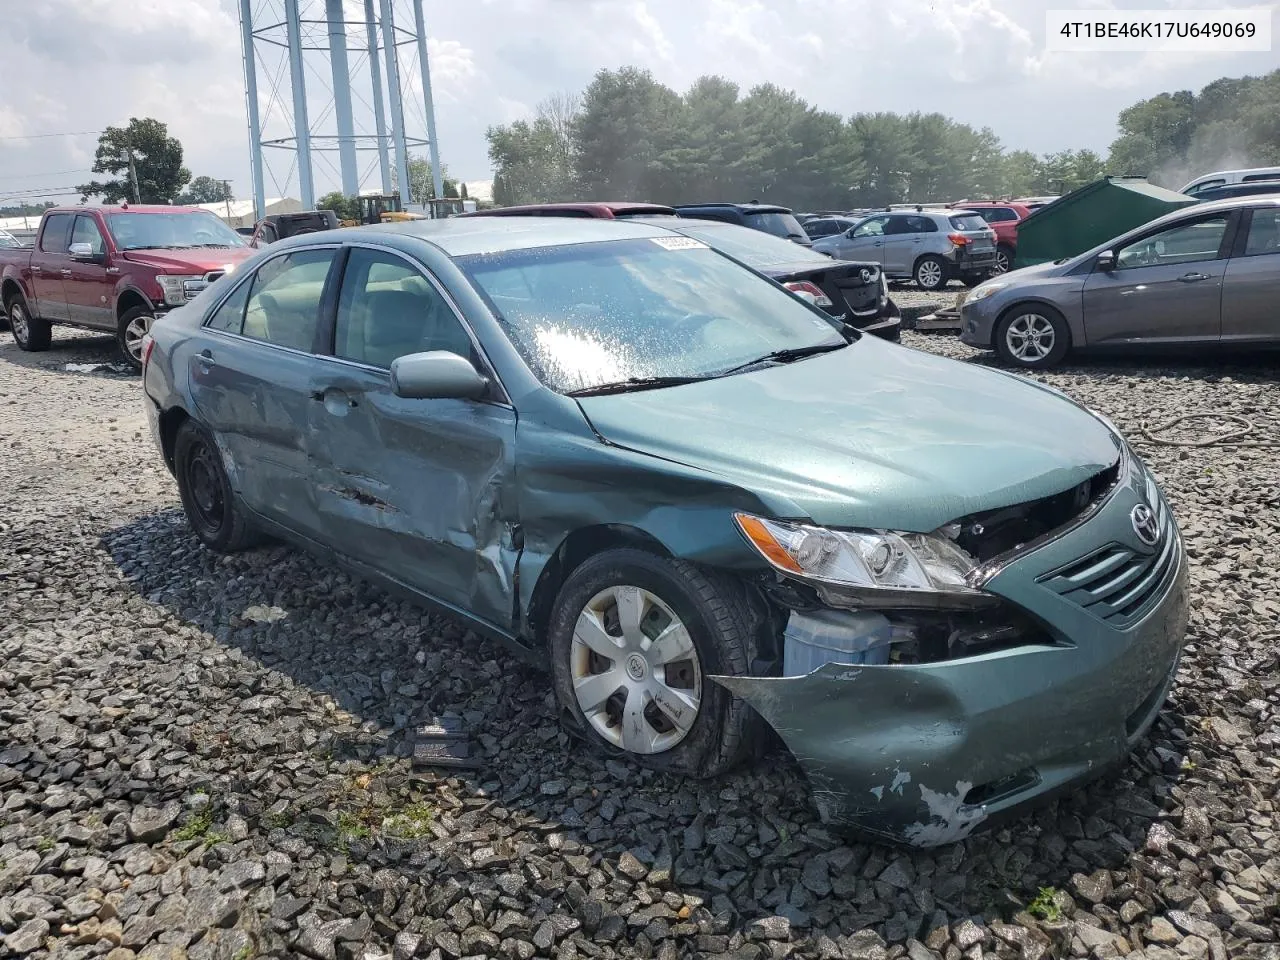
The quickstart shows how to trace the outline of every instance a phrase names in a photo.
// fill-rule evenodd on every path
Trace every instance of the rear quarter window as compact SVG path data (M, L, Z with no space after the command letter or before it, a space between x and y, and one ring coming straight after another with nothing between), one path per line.
M960 231L978 231L987 229L987 222L979 214L971 214L951 217L949 221L952 229Z

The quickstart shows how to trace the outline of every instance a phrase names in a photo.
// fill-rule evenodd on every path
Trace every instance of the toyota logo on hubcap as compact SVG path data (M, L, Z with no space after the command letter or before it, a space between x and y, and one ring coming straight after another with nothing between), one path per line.
M1131 522L1134 530L1141 542L1148 546L1155 546L1159 540L1160 536L1159 527L1154 512L1146 503L1139 503L1131 510Z

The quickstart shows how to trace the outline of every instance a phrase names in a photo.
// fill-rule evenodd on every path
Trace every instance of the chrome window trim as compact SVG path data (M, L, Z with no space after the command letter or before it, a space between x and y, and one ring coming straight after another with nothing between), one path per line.
M338 363L390 376L389 369L363 363L334 355L298 350L260 339L211 327L210 321L224 303L233 296L242 284L250 282L260 269L271 261L294 253L318 250L333 250L338 253L345 248L360 248L374 250L401 259L417 270L433 287L441 297L463 329L485 368L483 372L497 387L501 397L489 402L514 409L509 393L479 340L454 299L422 261L393 246L360 239L346 242L325 242L294 246L266 257L249 270L221 296L202 317L201 329L210 333L254 344L262 344L289 353Z

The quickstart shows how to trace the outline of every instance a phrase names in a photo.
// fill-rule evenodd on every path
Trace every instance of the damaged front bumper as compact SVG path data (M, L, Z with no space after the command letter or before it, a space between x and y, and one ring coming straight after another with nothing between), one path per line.
M1188 613L1186 560L1176 524L1142 467L1136 463L1106 504L1087 522L1008 564L986 583L985 589L1022 609L1043 627L1044 642L959 659L911 665L828 665L802 677L714 677L719 683L752 705L775 729L807 773L822 820L849 831L922 847L955 842L1013 812L1095 777L1122 760L1155 719L1171 685L1183 644ZM1130 517L1135 505L1152 501L1162 518L1163 536L1155 548L1139 547ZM1096 598L1129 570L1133 574L1107 603ZM1098 588L1095 572L1105 568L1110 579ZM1107 566L1118 562L1132 556L1129 568ZM1148 592L1132 600L1145 578Z

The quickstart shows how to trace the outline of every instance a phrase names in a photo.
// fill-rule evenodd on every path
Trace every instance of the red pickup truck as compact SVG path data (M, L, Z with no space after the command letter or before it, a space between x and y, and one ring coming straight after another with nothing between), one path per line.
M170 308L182 305L254 252L235 231L209 212L192 206L117 206L52 208L44 213L33 247L0 249L0 300L15 340L24 351L48 350L55 324L113 332L125 361L140 369L142 342L154 318Z

